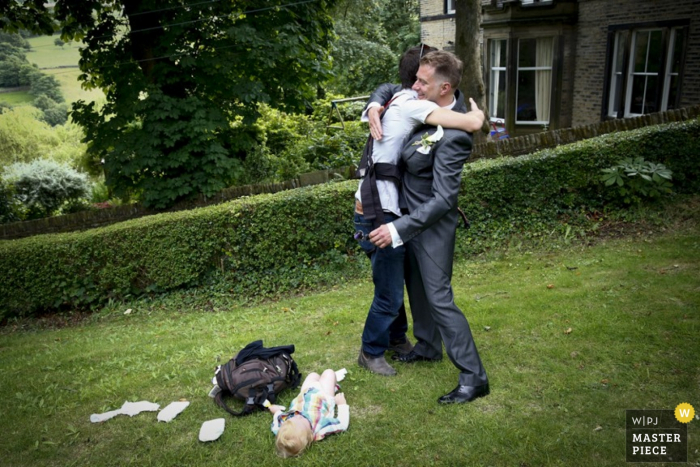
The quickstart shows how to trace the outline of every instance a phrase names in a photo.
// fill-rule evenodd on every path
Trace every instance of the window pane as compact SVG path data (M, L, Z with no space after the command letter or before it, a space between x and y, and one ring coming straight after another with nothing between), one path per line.
M651 113L659 111L656 106L656 95L659 84L659 78L656 76L647 76L647 83L645 92L644 105L644 110L642 113L646 114Z
M675 38L673 46L673 55L670 72L673 73L679 73L680 71L681 60L684 44L684 30L679 28L675 30Z
M643 114L644 100L646 81L646 76L633 76L632 83L632 92L630 104L630 112L634 114Z
M635 42L634 67L634 73L642 73L646 71L646 64L647 54L649 39L649 32L637 32Z
M661 64L662 52L662 34L660 30L650 32L649 51L646 72L658 73L662 68Z
M519 67L532 67L536 66L536 39L519 39L518 64Z
M518 91L516 117L516 121L537 121L535 99L535 89L536 71L519 71L518 76Z
M656 94L658 82L658 77L654 76L645 76L637 75L633 77L632 89L632 93L630 105L630 112L634 114L643 114L656 112Z
M677 102L678 95L677 91L678 83L678 76L672 76L669 81L669 85L668 102L667 109L676 109L675 103Z

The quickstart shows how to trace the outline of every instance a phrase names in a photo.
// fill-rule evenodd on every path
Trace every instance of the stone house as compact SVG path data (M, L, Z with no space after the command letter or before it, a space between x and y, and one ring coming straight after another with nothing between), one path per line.
M542 131L596 123L609 119L629 117L700 104L700 0L482 0L482 62L488 109L494 122L504 124L511 137ZM455 25L454 0L421 0L421 21L422 41L433 46L454 51Z

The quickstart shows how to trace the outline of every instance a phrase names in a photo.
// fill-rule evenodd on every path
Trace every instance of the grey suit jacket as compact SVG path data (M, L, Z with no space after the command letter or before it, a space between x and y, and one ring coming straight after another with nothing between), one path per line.
M472 139L470 134L459 130L445 129L443 137L431 147L429 154L423 154L417 151L420 146L415 144L426 132L431 134L436 131L436 127L424 126L416 131L403 147L401 155L403 170L402 200L409 213L393 222L403 242L413 241L421 243L422 247L444 271L451 275L452 261L454 250L455 233L459 217L457 210L461 176L464 164L471 154ZM460 94L454 110L466 112L466 104ZM429 229L431 235L425 236L420 234Z

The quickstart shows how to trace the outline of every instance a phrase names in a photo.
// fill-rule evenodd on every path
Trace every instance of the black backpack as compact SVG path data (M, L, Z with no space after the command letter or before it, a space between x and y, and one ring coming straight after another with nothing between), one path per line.
M264 348L261 340L250 343L227 363L219 367L215 375L216 383L221 390L214 396L215 402L233 416L243 416L252 413L256 408L264 409L263 403L267 400L274 404L276 400L276 396L286 388L296 388L299 384L302 375L299 371L296 363L291 356L294 351L293 345L268 348ZM228 407L222 398L229 395L246 403L240 412L234 411Z

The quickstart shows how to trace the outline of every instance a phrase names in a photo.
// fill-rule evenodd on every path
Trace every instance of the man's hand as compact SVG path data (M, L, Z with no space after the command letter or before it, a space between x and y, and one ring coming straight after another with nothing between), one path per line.
M380 116L384 109L384 107L379 107L375 106L371 107L367 110L367 116L369 120L370 133L373 138L378 141L383 137L382 126Z
M385 248L392 245L392 237L388 227L385 223L378 228L369 233L369 238L370 242L380 248Z
M345 398L344 393L339 393L335 395L335 401L337 405L346 405L347 403Z
M470 113L472 113L479 118L480 118L482 122L481 131L486 134L489 134L491 129L490 124L486 119L485 115L483 111L479 109L473 98L469 98L470 106L471 108Z
M285 409L285 407L280 405L270 405L269 407L268 405L268 410L273 414L275 414L277 412Z
M477 104L476 103L473 99L474 98L469 98L470 106L470 113L474 115L475 117L480 118L482 122L484 122L486 118L484 112L478 108Z

